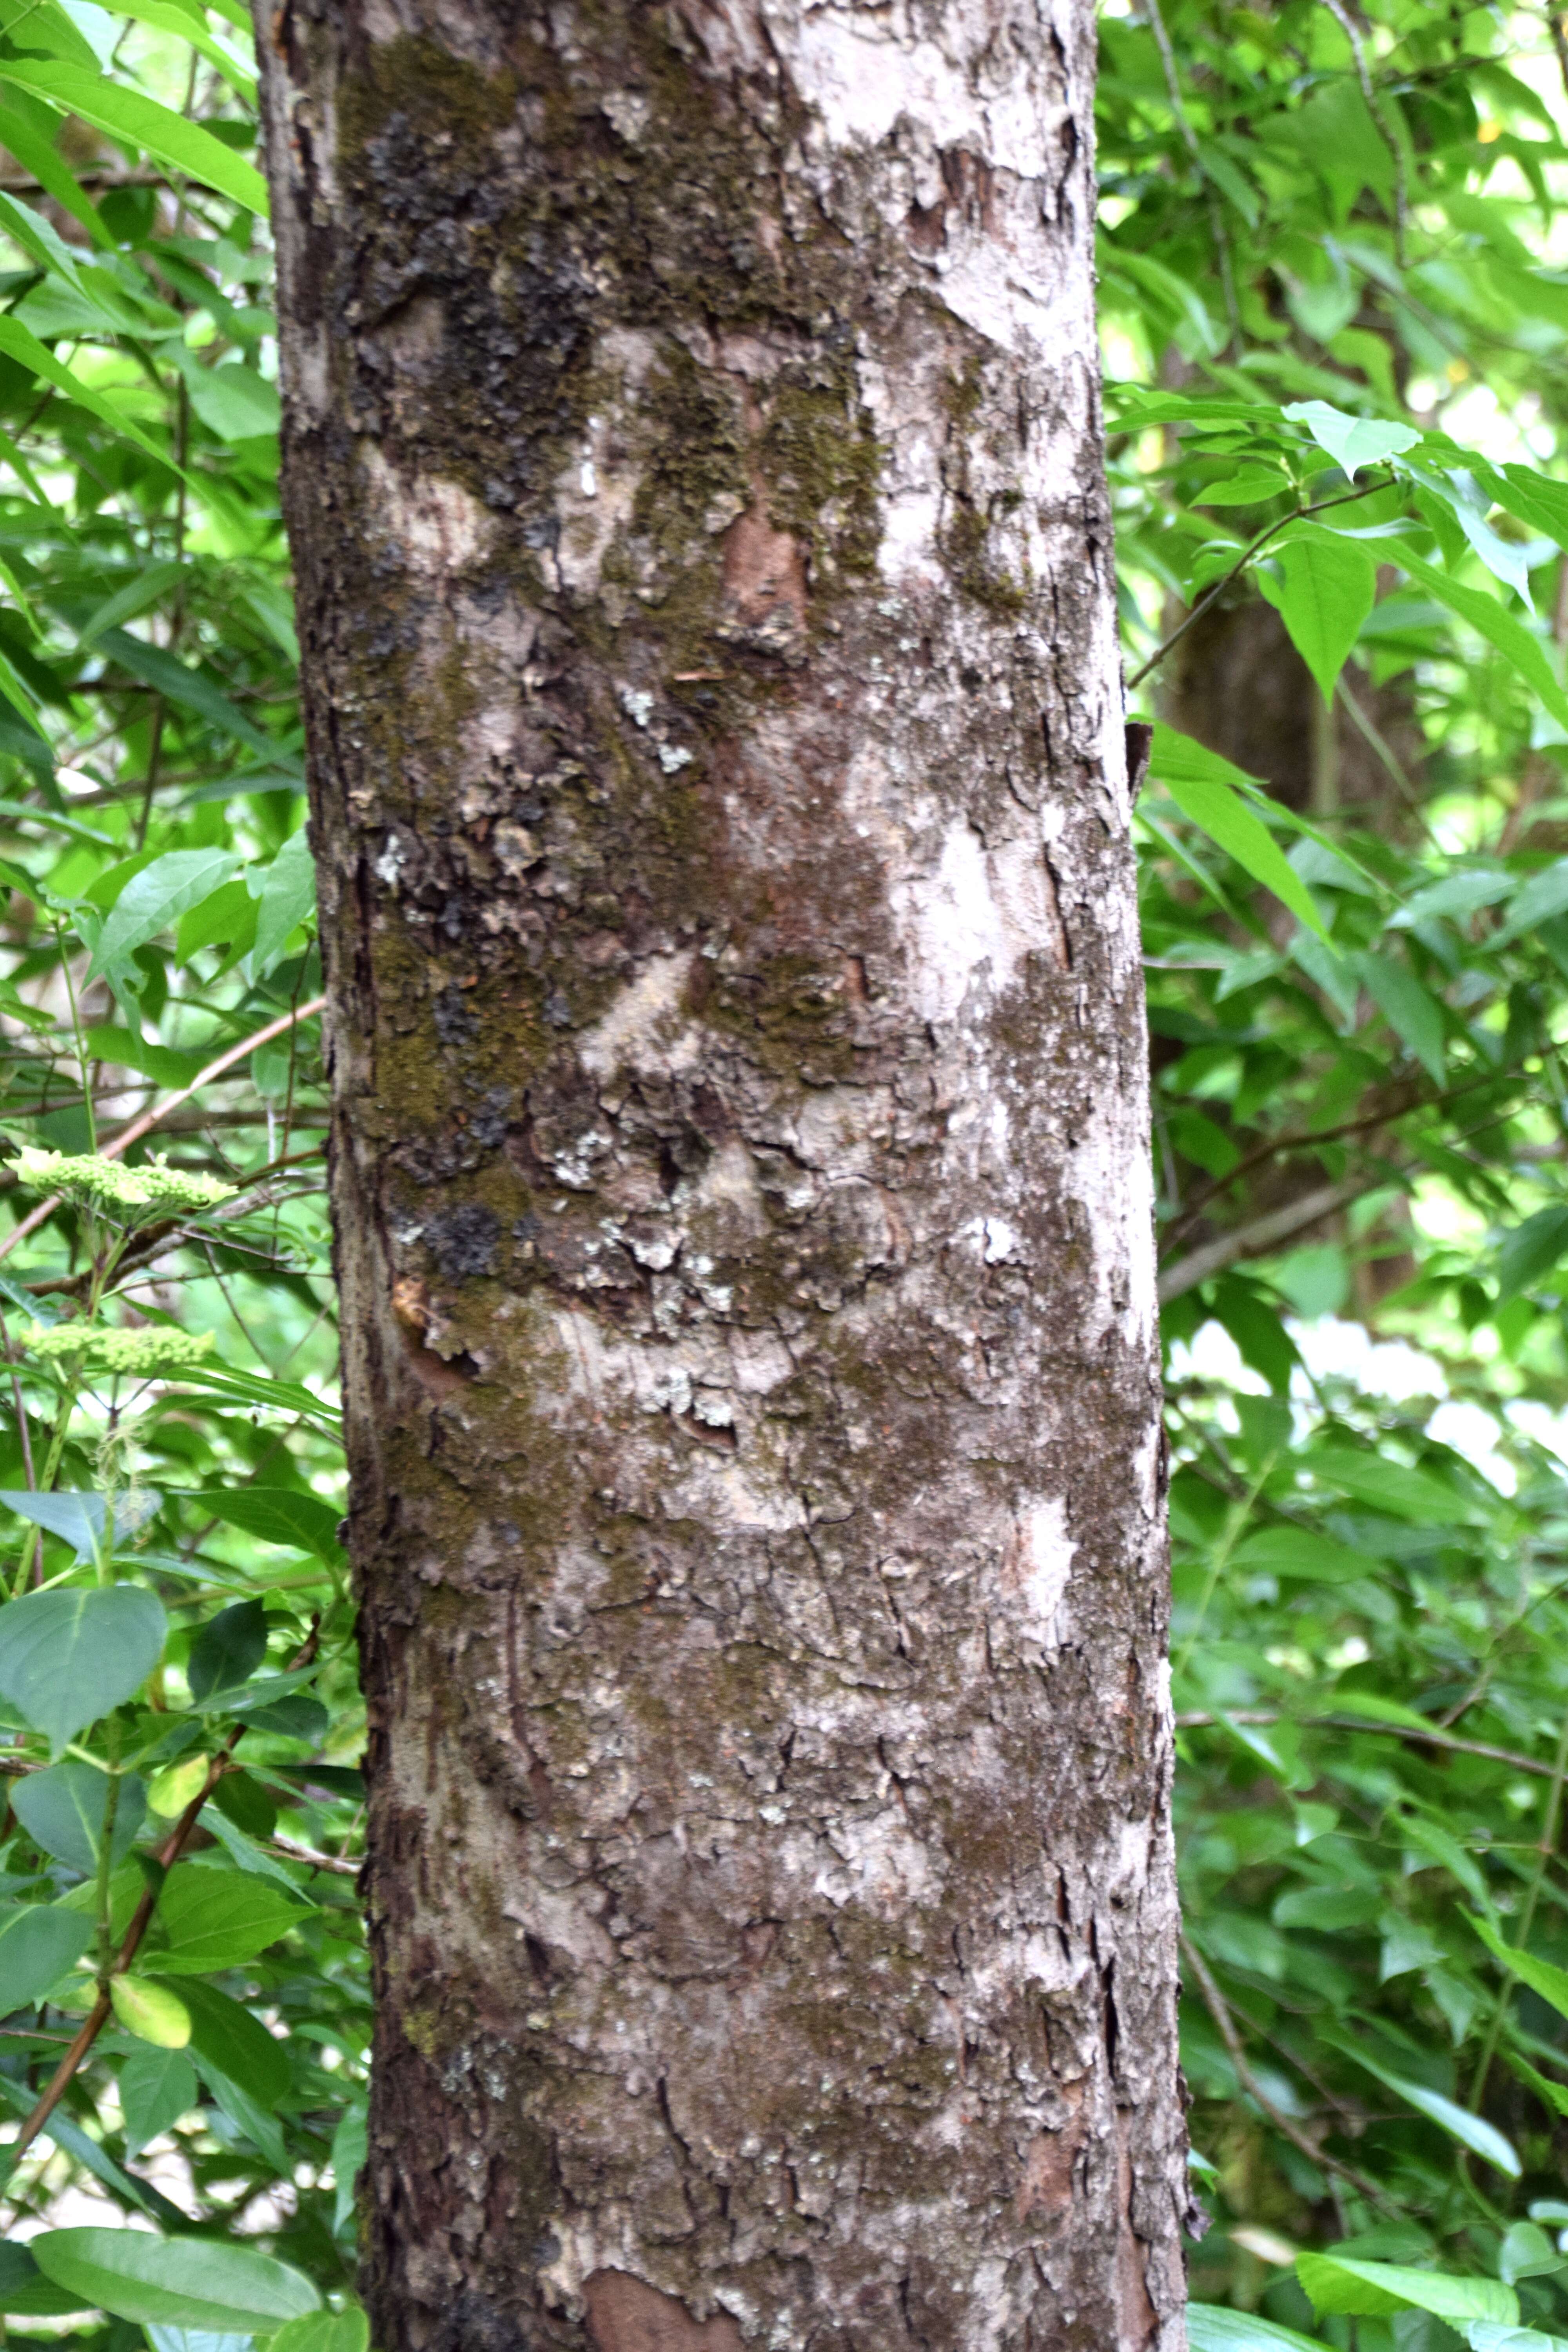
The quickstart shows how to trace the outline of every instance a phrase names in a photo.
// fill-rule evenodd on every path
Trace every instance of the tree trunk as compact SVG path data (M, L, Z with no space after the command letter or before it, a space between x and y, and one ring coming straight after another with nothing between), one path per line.
M368 1903L378 2008L364 2214L366 2295L384 2349L1173 2351L1181 2345L1184 2133L1177 2077L1163 1515L1142 1008L1092 314L1091 11L1083 0L950 0L942 13L758 0L289 0L260 20L284 312L287 507L298 575L334 1097L332 1167L371 1794Z

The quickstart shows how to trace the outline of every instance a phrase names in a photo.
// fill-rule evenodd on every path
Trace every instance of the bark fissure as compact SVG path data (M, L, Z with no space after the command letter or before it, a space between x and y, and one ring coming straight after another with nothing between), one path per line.
M385 2352L740 2352L741 2346L841 2352L1178 2352L1185 2139L1176 2080L1163 1529L1142 1000L1092 317L1091 19L1081 0L904 0L889 11L793 0L289 2L261 26L284 311L286 497L297 567L333 1082L332 1173L372 1795L367 1887L378 2012L365 2212L365 2292Z

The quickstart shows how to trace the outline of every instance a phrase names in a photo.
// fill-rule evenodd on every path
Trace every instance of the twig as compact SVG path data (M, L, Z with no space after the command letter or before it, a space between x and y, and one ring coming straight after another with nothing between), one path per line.
M1260 1255L1366 1193L1385 1187L1392 1179L1386 1171L1371 1176L1361 1175L1311 1191L1296 1201L1206 1243L1178 1261L1159 1277L1159 1301L1164 1305L1244 1257Z
M312 1868L344 1876L358 1877L362 1864L356 1861L322 1853L282 1835L276 1835L264 1849L285 1859L310 1864Z
M1394 2210L1394 2200L1373 2180L1355 2168L1329 2154L1269 2099L1250 2066L1231 2011L1219 1986L1188 1936L1181 1935L1181 1948L1196 1979L1205 2002L1220 2032L1239 2081L1273 2126L1315 2165L1338 2173L1377 2204Z
M226 1051L197 1073L192 1081L132 1123L102 1149L102 1158L116 1159L159 1125L167 1114L263 1045L296 1024L322 1012L326 1000L323 994L284 1014ZM47 1219L61 1204L63 1196L56 1194L38 1205L0 1243L0 1258L4 1258L22 1239Z

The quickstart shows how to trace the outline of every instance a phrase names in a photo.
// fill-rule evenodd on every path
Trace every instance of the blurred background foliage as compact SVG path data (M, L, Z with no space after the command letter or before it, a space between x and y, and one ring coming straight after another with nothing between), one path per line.
M1568 28L1556 14L1398 0L1111 0L1102 17L1100 289L1130 706L1152 730L1139 811L1170 1410L1185 2042L1198 2189L1214 2219L1193 2255L1194 2345L1262 2352L1299 2336L1365 2352L1541 2351L1568 2323L1568 1883L1562 1853L1568 1753ZM194 2352L204 2331L264 2337L351 2300L368 2002L354 1900L362 1727L342 1559L318 1011L287 558L278 510L276 356L247 17L237 6L0 0L0 1762L10 1795L0 1848L0 2137L9 2140L0 2297L9 2331L115 2351ZM151 2287L79 2234L128 2219L174 2250ZM71 1648L47 1612L77 1593Z

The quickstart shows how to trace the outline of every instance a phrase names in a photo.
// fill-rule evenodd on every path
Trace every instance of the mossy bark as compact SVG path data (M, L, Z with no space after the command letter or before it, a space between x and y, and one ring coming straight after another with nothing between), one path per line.
M372 1794L368 1899L378 2004L364 2284L384 2352L737 2352L741 2345L831 2352L1172 2352L1180 2346L1184 2138L1176 2069L1163 1537L1142 999L1092 315L1091 24L1087 0L807 7L803 0L289 0L259 16L282 288L288 510L297 568L334 1093L332 1164Z

